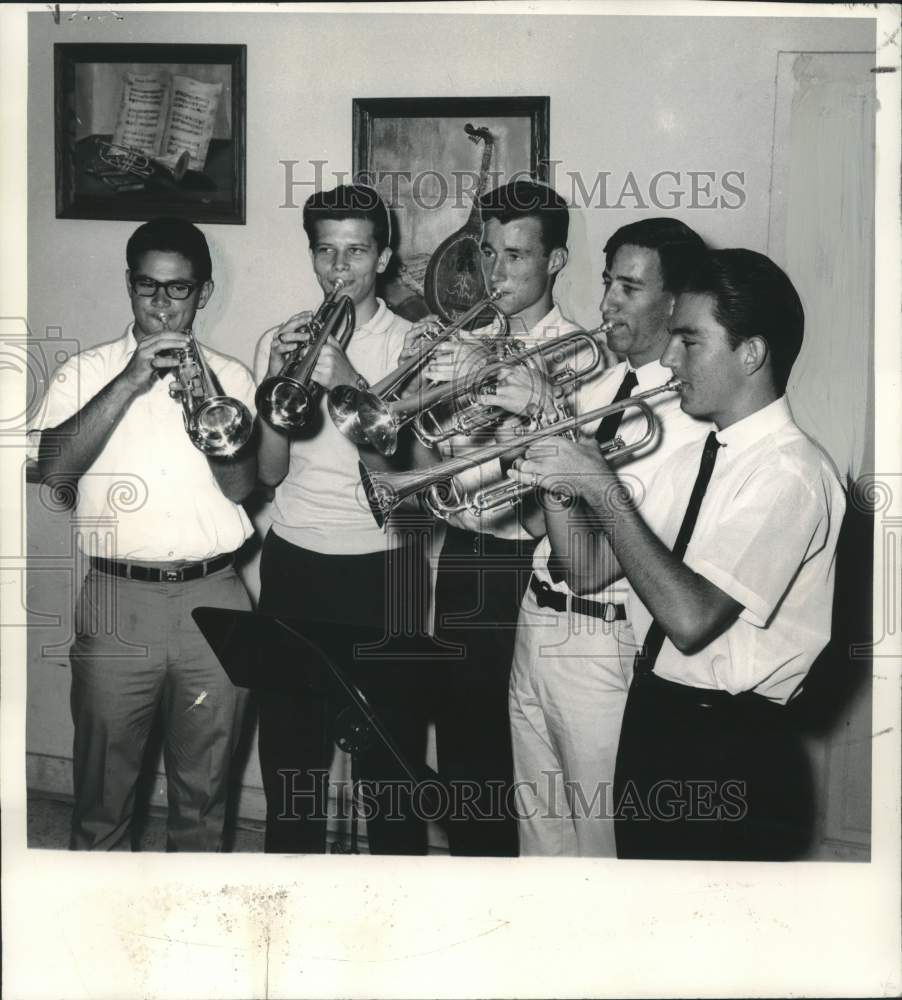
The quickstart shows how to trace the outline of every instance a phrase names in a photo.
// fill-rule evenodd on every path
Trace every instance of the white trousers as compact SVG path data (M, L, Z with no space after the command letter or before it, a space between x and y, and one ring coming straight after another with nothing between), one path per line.
M588 616L539 607L531 589L527 588L520 609L510 687L510 704L520 855L616 857L612 812L614 770L621 724L637 646L628 620L610 623Z

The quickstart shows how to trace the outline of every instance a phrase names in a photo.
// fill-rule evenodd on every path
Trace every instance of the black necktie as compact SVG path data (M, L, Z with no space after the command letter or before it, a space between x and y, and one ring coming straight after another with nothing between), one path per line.
M672 551L676 558L682 560L695 526L703 499L712 474L719 446L713 430L706 440L696 480ZM634 674L638 677L649 674L653 671L656 659L662 647L665 636L657 621L653 620L645 639L642 649L637 652L634 663Z
M595 436L596 441L600 444L604 444L614 440L624 415L624 409L618 412L609 414L603 418L598 427ZM610 405L612 405L628 398L638 383L635 371L628 369Z

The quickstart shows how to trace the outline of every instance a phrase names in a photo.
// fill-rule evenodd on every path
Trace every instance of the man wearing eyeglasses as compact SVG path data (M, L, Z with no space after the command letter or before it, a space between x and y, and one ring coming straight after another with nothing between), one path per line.
M170 396L170 374L178 365L199 309L204 308L213 292L211 260L205 236L186 220L157 219L138 227L127 244L126 285L134 318L121 338L78 353L60 368L49 387L40 420L39 468L43 483L72 492L80 554L87 571L75 609L75 640L71 648L74 803L70 848L112 850L129 831L139 770L154 717L161 710L168 799L167 850L211 851L221 847L230 762L239 734L245 696L233 687L192 619L191 610L202 605L248 610L251 601L233 567L234 553L253 531L240 503L252 490L257 472L254 448L247 445L231 458L209 457L195 447L185 430L182 405ZM204 347L203 356L224 393L244 403L253 414L255 385L242 364Z

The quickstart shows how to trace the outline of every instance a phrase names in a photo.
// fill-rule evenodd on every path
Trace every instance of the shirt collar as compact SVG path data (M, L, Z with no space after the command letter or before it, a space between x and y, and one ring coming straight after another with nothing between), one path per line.
M137 341L134 332L134 320L127 325L124 335L118 342L122 352L123 358L127 360L134 354L137 348Z
M377 309L373 316L365 323L355 328L354 335L355 339L359 339L362 336L385 333L391 325L394 319L394 315L388 308L384 300L377 297Z
M783 395L769 404L724 429L717 432L716 437L719 443L727 449L726 454L731 457L777 431L793 420L787 397Z
M637 378L637 390L641 392L661 386L673 377L670 369L662 365L658 358L639 367L634 369L629 362L625 362L627 371L634 370Z

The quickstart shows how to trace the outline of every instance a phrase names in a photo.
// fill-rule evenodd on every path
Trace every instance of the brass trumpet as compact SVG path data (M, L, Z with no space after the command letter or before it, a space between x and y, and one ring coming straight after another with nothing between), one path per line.
M274 429L295 434L307 425L316 411L323 391L322 387L312 379L312 373L324 345L329 336L336 332L342 351L346 348L355 327L356 315L352 300L346 294L336 301L336 296L345 283L338 278L315 314L301 329L311 337L306 345L300 345L288 354L279 373L266 379L260 384L255 397L258 413Z
M578 366L564 366L555 368L547 380L552 389L573 385L593 372L601 362L601 352L592 332L579 330L541 343L529 348L516 346L503 358L486 366L465 382L447 391L444 396L430 402L426 394L420 394L418 411L413 418L413 429L420 441L428 447L433 447L458 435L470 436L478 430L492 425L505 416L501 408L479 403L475 398L508 369L518 364L528 364L537 358L554 361L573 348L583 345L588 349L589 359ZM437 405L451 402L455 404L468 399L468 403L452 414L452 419L443 427L434 411ZM367 408L362 406L362 419L366 421L363 411ZM532 427L538 426L533 417ZM405 400L391 406L400 406ZM417 402L411 398L411 406Z
M364 444L368 441L385 455L393 454L397 446L397 433L401 425L395 428L390 419L383 430L378 418L371 417L366 427L361 420L361 408L366 401L369 413L387 414L389 405L397 399L402 388L425 364L439 346L447 341L474 320L487 308L495 312L501 323L500 338L507 333L508 319L495 304L501 293L496 291L472 307L454 322L442 328L421 351L407 360L366 391L350 386L336 386L330 391L328 403L330 416L338 429L356 444ZM444 385L433 391L443 393L447 391Z
M170 396L181 403L186 431L193 445L206 455L214 457L229 457L239 451L250 438L253 428L253 418L247 407L239 400L225 395L218 380L206 361L192 331L188 329L189 343L186 348L175 351L178 360L169 389ZM164 314L158 314L164 329L168 329L168 317Z
M436 517L444 519L453 514L468 510L477 515L505 505L515 506L535 486L512 481L503 482L462 498L450 482L456 475L548 438L572 431L585 424L634 407L640 411L646 420L646 431L638 441L626 446L619 436L599 446L606 459L620 458L647 446L658 432L658 423L648 403L649 399L662 393L677 391L680 386L679 380L670 380L666 384L615 403L557 421L529 432L517 440L493 443L463 456L440 463L428 469L405 472L386 472L370 470L361 461L359 468L367 500L375 519L381 528L393 510L404 500L425 491L424 502Z
M147 179L157 173L163 174L178 182L182 180L188 168L190 160L189 150L182 150L180 154L149 155L136 148L112 143L97 139L98 158L112 170L106 173L130 174Z

